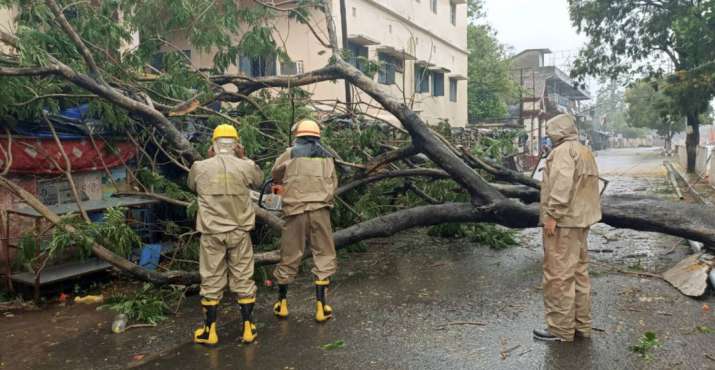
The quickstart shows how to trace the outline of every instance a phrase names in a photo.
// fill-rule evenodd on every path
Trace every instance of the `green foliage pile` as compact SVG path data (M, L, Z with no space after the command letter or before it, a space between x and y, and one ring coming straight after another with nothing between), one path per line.
M519 244L516 231L493 224L480 223L476 224L443 224L432 226L428 231L428 235L436 237L449 238L467 238L476 243L498 250L509 248Z
M175 302L183 294L182 290L175 288L157 288L146 282L140 289L128 294L117 294L107 299L105 304L99 307L99 309L108 309L117 313L126 315L128 320L140 323L152 324L156 324L166 319L170 309L168 302Z
M160 0L148 2L139 0L90 2L57 0L65 16L92 53L102 76L98 76L128 91L146 93L154 102L171 105L193 98L205 103L213 99L212 85L204 73L194 70L187 62L190 56L173 43L177 35L185 36L196 51L216 51L212 73L222 73L229 67L238 63L239 55L250 57L276 55L284 62L289 59L274 39L270 20L277 15L274 10L264 6L242 7L237 2L205 0L185 1ZM99 100L73 84L58 78L7 77L0 86L0 116L12 123L11 119L26 120L39 119L43 109L55 112L64 107L90 103L90 112L119 128L126 128L131 121L126 111L103 100ZM0 58L0 66L18 67L47 65L51 59L55 58L81 73L90 73L81 55L62 28L58 26L50 9L44 2L17 0L0 0L0 9L18 10L16 34L19 48L18 58ZM315 6L315 2L303 0L295 13L298 22L306 22L310 19L307 9ZM136 48L128 48L136 34L141 34L141 41ZM145 72L149 72L156 78L147 78Z
M51 257L60 251L66 250L70 247L77 246L82 258L90 255L93 242L98 241L115 253L121 256L128 257L132 249L141 246L141 239L126 221L125 214L126 208L110 208L106 210L104 221L94 223L86 223L78 216L69 217L62 220L62 224L74 226L75 231L70 233L60 226L54 228L51 238L44 251Z

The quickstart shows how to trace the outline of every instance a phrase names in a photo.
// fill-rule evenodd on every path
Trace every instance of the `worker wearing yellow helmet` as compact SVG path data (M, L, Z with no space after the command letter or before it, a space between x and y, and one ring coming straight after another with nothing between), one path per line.
M218 334L216 328L217 308L227 284L233 293L237 294L242 316L242 341L249 343L254 341L257 334L251 317L256 293L256 285L252 278L254 271L254 260L251 240L249 232L255 227L255 212L250 200L249 188L258 188L262 180L262 173L257 165L243 154L238 133L233 126L226 124L215 127L208 159L193 162L188 178L188 186L197 193L198 210L196 220L196 228L201 234L200 243L199 270L201 278L201 302L206 316L204 325L194 332L194 342L204 344L218 344Z
M326 303L326 291L329 284L329 277L336 272L337 264L330 217L330 210L333 206L334 193L338 185L336 170L332 154L320 144L320 126L312 120L302 120L293 126L294 146L286 150L276 161L272 170L274 192L282 195L282 210L286 219L280 244L281 261L273 272L279 287L279 299L274 305L274 314L280 318L288 317L287 294L287 286L293 282L301 262L307 242L310 246L314 262L312 272L315 277L316 293L316 304L315 321L324 322L332 318L333 309Z

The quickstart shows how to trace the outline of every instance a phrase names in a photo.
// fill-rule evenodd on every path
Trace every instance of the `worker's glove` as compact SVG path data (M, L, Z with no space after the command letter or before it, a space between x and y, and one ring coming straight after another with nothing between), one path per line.
M284 189L282 185L278 184L274 184L271 188L273 194L280 195L284 192Z

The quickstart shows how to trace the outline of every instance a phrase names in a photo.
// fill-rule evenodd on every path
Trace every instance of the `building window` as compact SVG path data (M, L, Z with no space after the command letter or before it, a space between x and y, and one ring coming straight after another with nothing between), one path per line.
M357 11L355 7L352 7L352 16L355 17L356 17L357 13Z
M368 64L368 48L362 45L354 43L355 42L348 41L347 48L349 52L349 56L348 57L349 63L364 72L366 72Z
M281 74L284 75L292 75L301 74L304 72L303 65L303 61L289 61L285 62L281 62L280 66Z
M272 55L251 57L241 55L239 58L239 70L248 77L258 77L273 76L277 75L276 54L270 54Z
M444 96L444 74L441 72L432 72L432 95L436 97L443 96Z
M414 78L415 80L415 93L429 93L429 76L430 74L428 69L419 66L415 66L414 70L415 74Z
M430 0L430 9L431 9L433 13L437 13L437 4L438 0Z
M449 100L452 102L457 102L458 89L457 88L458 84L458 80L450 78L449 81Z
M450 3L450 18L452 25L456 25L457 13L456 8L456 4L454 3Z
M178 58L179 61L188 64L191 59L191 50L182 50L183 56L180 55L176 52L158 52L153 55L151 59L150 64L153 68L159 71L165 71L167 62L170 62L169 58ZM177 59L171 59L172 61Z
M378 73L378 82L385 85L395 84L396 78L395 79L396 72L403 72L403 61L398 58L385 53L378 53L378 59L380 66Z

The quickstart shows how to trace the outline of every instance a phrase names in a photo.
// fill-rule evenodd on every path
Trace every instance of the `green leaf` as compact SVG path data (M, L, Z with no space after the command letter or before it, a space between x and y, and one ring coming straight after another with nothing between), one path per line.
M327 350L331 350L343 348L345 347L345 342L342 340L337 340L337 341L330 343L322 345L321 346L322 349Z

